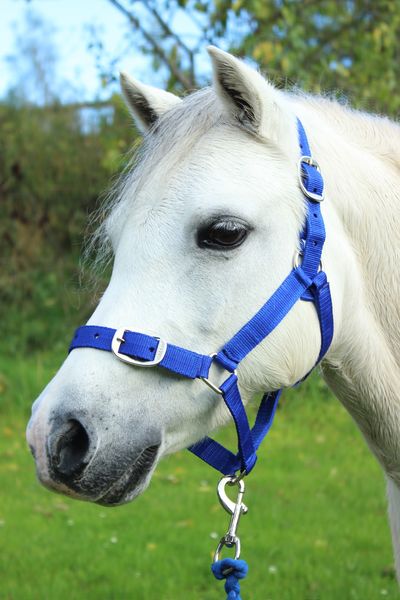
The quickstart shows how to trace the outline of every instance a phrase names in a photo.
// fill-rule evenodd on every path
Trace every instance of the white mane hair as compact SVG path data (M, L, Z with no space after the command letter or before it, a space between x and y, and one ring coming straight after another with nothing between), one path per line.
M314 95L305 95L300 93L299 97L318 112L325 114L335 129L345 137L351 136L352 141L357 143L360 147L379 156L385 161L394 165L396 169L400 169L400 125L386 116L361 111L353 108L346 99L337 100L328 96Z

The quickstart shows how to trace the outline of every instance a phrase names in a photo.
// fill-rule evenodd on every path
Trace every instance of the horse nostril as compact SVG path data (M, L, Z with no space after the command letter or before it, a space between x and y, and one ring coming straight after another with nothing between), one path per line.
M87 458L90 442L89 437L86 430L78 420L71 419L59 430L54 433L53 450L51 458L52 465L57 474L61 475L63 479L67 479L76 476L82 472L87 463L86 456Z

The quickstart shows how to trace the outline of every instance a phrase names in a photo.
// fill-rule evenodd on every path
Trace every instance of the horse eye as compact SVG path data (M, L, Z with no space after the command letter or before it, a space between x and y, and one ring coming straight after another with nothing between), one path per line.
M224 250L235 248L241 245L247 237L249 230L248 226L244 223L240 221L232 219L222 219L207 225L199 229L197 235L197 243L200 248L209 248L221 250L226 249Z

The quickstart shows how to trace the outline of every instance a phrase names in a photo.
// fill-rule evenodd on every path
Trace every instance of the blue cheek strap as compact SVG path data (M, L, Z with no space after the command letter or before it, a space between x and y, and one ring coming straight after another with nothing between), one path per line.
M170 344L159 338L138 332L92 325L79 327L71 343L69 351L80 348L91 348L111 352L122 361L137 367L161 367L187 378L202 380L222 397L234 421L238 439L238 451L233 453L208 436L193 445L188 449L224 475L233 475L239 472L249 474L257 459L256 452L271 426L282 390L265 393L262 399L253 427L250 427L239 390L236 370L241 361L276 328L298 300L309 301L315 305L320 325L321 343L317 364L324 357L331 343L334 329L331 296L327 277L322 269L321 256L325 238L325 229L320 207L323 196L323 181L318 164L312 156L303 126L298 119L298 131L301 156L298 163L299 183L307 204L307 211L304 228L300 235L300 243L293 269L279 287L259 310L215 355L200 354L176 345ZM214 385L209 379L210 368L214 361L228 372L228 376L221 386Z

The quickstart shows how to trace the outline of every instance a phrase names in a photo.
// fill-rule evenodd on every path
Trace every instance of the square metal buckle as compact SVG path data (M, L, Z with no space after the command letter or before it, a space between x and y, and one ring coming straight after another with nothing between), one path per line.
M127 330L126 328L118 328L115 333L112 340L111 345L112 352L122 361L128 364L141 367L152 367L158 365L166 354L168 343L158 337L154 338L159 341L154 359L149 361L135 359L127 355L121 353L120 350L121 344L125 342L124 335Z

